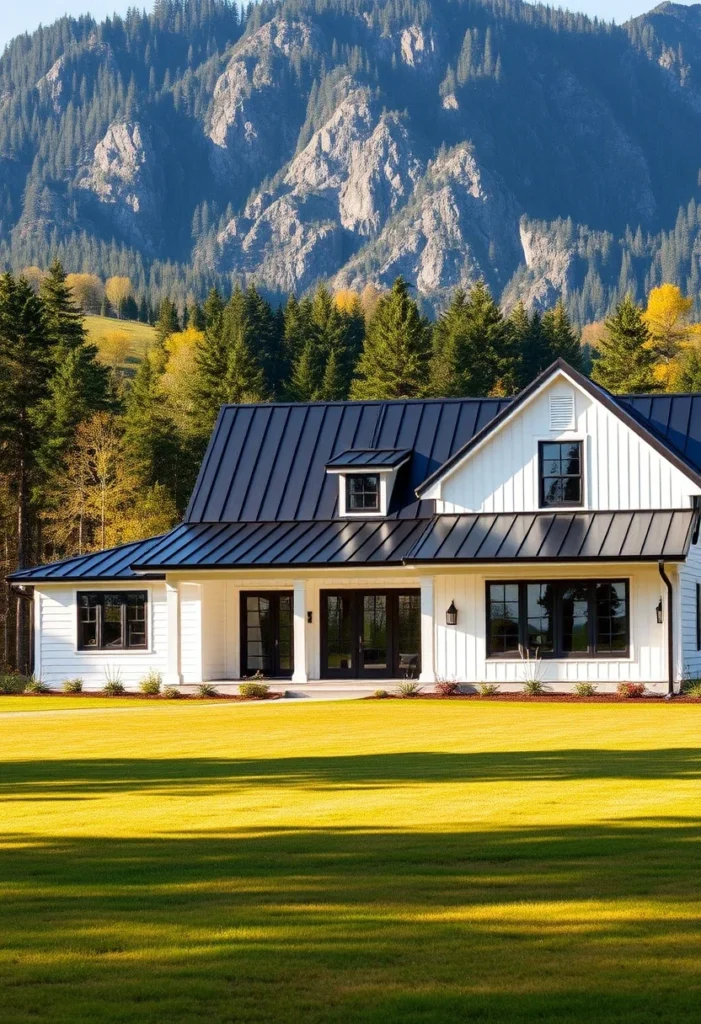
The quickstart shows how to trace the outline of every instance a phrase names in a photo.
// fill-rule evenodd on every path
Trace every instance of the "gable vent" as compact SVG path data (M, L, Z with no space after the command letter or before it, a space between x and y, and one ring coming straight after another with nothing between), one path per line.
M574 394L568 395L551 395L549 400L550 426L550 430L562 430L573 429L575 425L574 420Z

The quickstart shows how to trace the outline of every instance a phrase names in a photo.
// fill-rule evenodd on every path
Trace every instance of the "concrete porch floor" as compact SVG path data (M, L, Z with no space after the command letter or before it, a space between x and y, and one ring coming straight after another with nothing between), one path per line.
M282 693L287 697L302 698L355 698L370 697L377 689L383 689L389 692L395 692L404 679L358 680L315 680L303 685L295 684L289 680L274 679L261 681L270 688L271 692ZM241 683L247 680L236 681L228 680L217 681L212 679L208 684L215 687L221 694L237 694ZM181 684L182 693L193 693L197 691L198 684ZM433 690L433 685L421 686L424 691L429 692Z

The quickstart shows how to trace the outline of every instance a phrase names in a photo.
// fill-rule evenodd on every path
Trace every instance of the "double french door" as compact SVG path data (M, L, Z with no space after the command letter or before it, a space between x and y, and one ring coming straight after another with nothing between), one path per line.
M241 677L247 677L259 672L268 677L291 677L293 669L293 592L259 591L241 593Z
M374 590L370 591L328 590L321 592L321 676L326 678L394 678L408 673L414 675L420 670L420 595L418 590Z

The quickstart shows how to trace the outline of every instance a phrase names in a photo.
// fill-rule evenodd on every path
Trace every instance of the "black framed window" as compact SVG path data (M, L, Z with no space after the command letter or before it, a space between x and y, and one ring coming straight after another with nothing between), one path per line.
M380 511L380 483L379 476L375 474L367 475L354 474L346 476L346 510L352 512Z
M555 581L491 582L487 584L487 657L514 657L527 651L545 657L627 657L630 649L629 602L629 586L627 580L585 580L581 581Z
M582 441L569 441L567 442L539 442L539 473L540 507L581 506L583 502Z
M78 649L83 650L114 650L147 649L147 591L118 591L113 592L79 592L77 596L78 614Z

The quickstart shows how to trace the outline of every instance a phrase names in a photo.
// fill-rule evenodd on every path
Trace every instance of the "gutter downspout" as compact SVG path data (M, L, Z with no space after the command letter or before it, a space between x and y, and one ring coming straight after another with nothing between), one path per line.
M667 637L668 689L668 697L674 697L674 639L673 606L673 586L665 570L664 560L659 560L658 565L659 573L667 589L667 620L668 624Z

